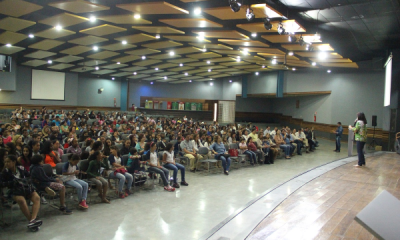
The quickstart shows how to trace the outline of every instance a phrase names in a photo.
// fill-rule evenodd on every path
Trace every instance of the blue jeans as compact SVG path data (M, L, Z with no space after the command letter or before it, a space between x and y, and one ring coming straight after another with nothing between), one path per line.
M226 158L222 155L220 155L216 157L217 160L221 160L222 161L222 165L224 170L224 172L229 171L231 163L231 161L230 157Z
M185 167L177 162L176 165L175 165L171 163L168 163L163 166L167 169L172 170L173 170L173 179L174 183L177 183L177 178L178 170L182 171L181 172L181 182L185 182Z
M341 136L336 136L336 151L339 151L340 153L341 142L340 144L341 138Z
M78 196L78 201L81 202L82 200L86 200L87 198L88 187L88 183L79 179L75 179L75 180L66 181L65 184L73 187L76 188Z
M285 153L286 157L290 156L290 153L291 149L290 145L289 145L283 144L285 145L280 145L280 147Z
M365 143L366 142L356 141L357 146L358 160L358 165L360 166L365 165L364 149Z
M304 145L302 141L298 140L293 141L297 144L297 154L300 155L301 155L301 149L303 146Z
M248 156L251 163L256 163L256 155L253 151L247 150L243 153Z
M133 182L133 177L130 173L126 172L125 174L117 173L115 176L114 172L112 172L109 174L109 178L113 179L117 179L119 180L118 191L120 193L122 193L123 187L126 181L127 181L126 190L130 190Z

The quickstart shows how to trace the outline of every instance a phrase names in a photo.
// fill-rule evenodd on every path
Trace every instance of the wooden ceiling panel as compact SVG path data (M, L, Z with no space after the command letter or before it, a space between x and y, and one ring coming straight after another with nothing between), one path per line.
M183 54L194 53L198 53L202 51L198 48L192 47L185 47L183 48L177 48L173 49L174 53L177 54Z
M148 69L149 70L139 71L138 74L146 74L159 73L163 73L164 71L162 70Z
M54 40L50 40L46 39L48 40L43 40L34 44L33 44L28 47L31 48L43 50L48 50L59 46L65 43L60 41Z
M317 62L317 63L321 62L332 63L350 63L353 61L347 58L329 58L325 59L315 58L310 58L309 60L313 62Z
M145 78L150 76L151 75L141 74L136 74L138 75L134 75L127 78L134 79L140 79Z
M135 55L127 55L129 56L120 57L112 60L113 62L117 62L124 63L130 62L140 59L140 57Z
M159 2L149 2L135 3L121 4L117 4L116 7L124 9L135 13L142 14L189 14L189 12L183 9L171 4L166 2L161 1Z
M130 44L114 43L116 44L111 44L103 46L100 46L101 49L105 49L111 51L117 51L129 49L137 47L138 46Z
M68 13L63 13L56 15L39 21L39 23L40 23L52 26L54 27L59 25L60 26L64 27L63 28L79 24L89 21L89 19L76 15Z
M244 50L245 48L248 52L261 53L265 53L279 55L285 55L285 52L282 51L276 48L263 48L249 47L243 48L245 47L239 49Z
M236 58L228 57L223 57L219 58L214 58L206 61L210 61L212 63L229 62L236 61Z
M86 67L81 67L73 69L72 69L69 71L76 72L82 72L80 73L91 71L96 69L93 67L88 67L84 66Z
M46 38L51 39L55 39L72 35L76 34L75 32L63 29L59 30L58 30L55 28L49 28L49 29L39 32L35 33L34 35L38 37Z
M207 63L207 61L202 61L204 62L200 62L190 63L186 64L186 65L194 67L207 66L213 66L214 64L210 62L211 63Z
M152 43L141 45L144 47L155 49L160 49L169 48L173 47L182 46L183 44L177 42L171 41L164 41L160 42Z
M148 58L153 59L158 59L162 60L169 59L179 58L181 57L180 55L176 55L176 54L172 56L168 53L164 53L166 54L162 54L152 55L148 56Z
M98 17L98 19L116 24L127 24L131 25L144 24L152 24L152 22L144 19L142 18L133 18L135 17L131 14L128 14L124 15L118 15L104 16Z
M174 63L178 64L183 63L183 64L191 62L195 62L199 61L197 59L189 58L183 58L179 59L169 60L166 62Z
M26 55L23 57L32 58L41 59L56 55L57 53L50 52L46 51L42 51L40 50Z
M197 41L206 42L212 42L206 39L199 40L198 37L194 36L186 36L170 35L166 35L162 37L165 38L170 39L172 40L182 42L199 42Z
M190 70L194 69L194 67L186 66L182 66L184 67L180 67L172 68L168 69L168 71L177 72L181 72Z
M80 45L91 45L107 41L109 41L108 39L95 36L88 36L84 37L78 38L71 40L67 42L72 43Z
M233 49L233 48L222 44L218 44L202 43L190 43L188 44L202 49Z
M36 67L41 66L47 64L47 61L42 60L38 60L36 59L34 60L27 61L21 64L24 65L33 67Z
M107 62L108 61L98 60L88 60L90 61L83 62L78 64L78 65L91 66L98 66Z
M357 63L353 62L350 63L319 63L319 65L326 67L345 68L358 68L358 67Z
M302 57L315 58L319 58L320 54L320 52L295 52L295 54L300 56ZM336 53L326 52L328 53L324 53L325 57L325 58L329 59L330 58L343 58L340 54Z
M131 75L131 73L127 72L122 72L118 73L112 73L111 76L116 77L121 77Z
M140 66L148 66L162 62L160 60L148 59L149 60L144 60L137 62L133 63L133 65Z
M52 60L56 62L69 63L77 61L84 59L83 57L73 56L70 55L66 56Z
M122 71L126 71L133 72L143 70L148 68L144 67L140 67L134 66L136 67L131 67L120 69Z
M299 44L282 44L281 46L286 49L290 51L309 51L306 49L310 46L308 46L306 44L302 46ZM312 46L314 49L314 51L334 51L334 49L329 45L331 44L312 44Z
M82 33L98 36L102 36L117 33L122 32L127 30L127 29L107 24L103 24L105 25L102 25L86 29L79 31Z
M238 12L233 12L231 8L228 6L224 7L219 7L204 9L203 11L213 16L222 20L229 20L246 19L246 10L247 8L243 6ZM253 9L253 13L255 14L255 18L276 18L283 17L283 14L282 14L267 4L255 4L251 5L251 9Z
M222 57L221 55L211 52L205 52L207 53L201 53L188 55L186 56L190 58L201 59L206 59L213 58Z
M42 6L25 1L21 0L3 0L0 4L0 13L6 15L15 17L19 17L39 10L43 8Z
M63 10L75 13L84 13L102 11L111 9L109 7L93 3L87 1L77 0L70 0L68 1L63 1L51 3L48 5Z
M195 33L199 35L203 35L206 38L223 38L242 39L248 39L248 36L245 35L234 30L208 30L206 31L196 30L191 32Z
M89 58L101 60L116 56L120 54L120 53L109 51L100 51L102 52L95 53L91 55L87 56L87 58Z
M295 21L297 20L283 20L281 21L271 21L272 26L271 30L266 30L266 29L263 22L239 24L236 25L237 27L252 33L272 32L276 33L280 22L281 22L286 32L295 32L293 33L300 32L306 32L305 28L300 25L300 24Z
M241 62L234 61L236 62L228 62L220 63L220 65L227 66L236 66L247 65L250 63L243 61L239 61Z
M144 48L141 49L130 51L124 53L128 54L141 56L145 56L151 54L159 53L162 51L152 49Z
M177 66L177 64L169 63L163 63L165 64L154 65L154 67L156 67L160 69L165 69L175 67Z
M132 26L132 28L137 30L149 33L156 34L185 34L185 32L173 28L162 26Z
M0 43L5 44L9 44L13 45L27 38L27 36L23 34L7 31L6 31L1 34L0 35Z
M47 68L58 70L62 70L73 67L74 66L76 65L70 64L62 63L60 64L52 65Z
M23 29L27 28L36 24L36 22L30 21L25 20L11 17L7 17L0 20L0 29L6 30L8 31L17 32Z
M253 47L268 47L271 46L267 44L259 41L249 40L242 40L224 39L218 39L219 42L223 42L223 43L236 46Z
M275 43L291 43L289 40L289 36L287 35L262 35L264 36L260 36L270 42ZM295 34L296 39L297 37L297 41L299 40L302 35L304 41L310 43L322 42L320 38L316 38L314 34Z
M122 37L116 38L115 39L115 40L120 41L127 41L127 42L132 44L137 43L154 40L156 40L157 39L153 36L147 35L148 34L139 33L141 34L136 34Z
M179 28L221 28L224 26L222 25L204 18L188 18L186 19L163 19L159 20L159 21L172 26Z
M116 64L112 64L101 66L101 68L112 69L116 69L124 67L126 67L129 65L125 64L120 64L114 63Z

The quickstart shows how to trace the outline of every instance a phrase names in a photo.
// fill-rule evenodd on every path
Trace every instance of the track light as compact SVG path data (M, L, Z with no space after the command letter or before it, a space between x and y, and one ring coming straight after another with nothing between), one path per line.
M270 19L266 18L264 21L264 25L265 29L269 31L270 30L271 30L273 26L272 25L270 21Z
M290 41L288 42L294 43L298 40L297 39L295 35L289 35L288 40Z
M282 24L283 23L279 23L278 29L278 33L281 35L284 35L285 34L285 30Z
M233 12L237 12L240 11L241 5L242 4L236 1L238 0L229 0L229 4Z
M254 10L249 7L248 9L247 7L246 18L248 21L251 21L255 19L255 15L253 11Z

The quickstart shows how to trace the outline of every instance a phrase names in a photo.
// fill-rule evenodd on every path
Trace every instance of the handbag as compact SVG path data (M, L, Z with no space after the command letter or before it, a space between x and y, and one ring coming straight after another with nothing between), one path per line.
M118 169L114 171L114 175L117 175L119 173L123 175L128 171L125 169Z
M234 157L238 157L239 154L238 149L229 149L228 152L230 156Z

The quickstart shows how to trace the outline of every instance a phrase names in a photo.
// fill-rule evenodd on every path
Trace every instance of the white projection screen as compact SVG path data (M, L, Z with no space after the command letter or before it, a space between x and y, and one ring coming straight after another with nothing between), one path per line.
M385 84L384 101L384 105L385 107L390 105L391 101L391 92L392 74L392 54L391 54L388 59L385 65Z
M50 100L65 101L65 73L39 70L34 70L33 68L32 72L32 76L31 99L34 100Z

